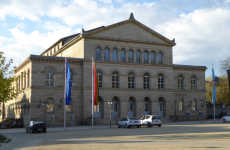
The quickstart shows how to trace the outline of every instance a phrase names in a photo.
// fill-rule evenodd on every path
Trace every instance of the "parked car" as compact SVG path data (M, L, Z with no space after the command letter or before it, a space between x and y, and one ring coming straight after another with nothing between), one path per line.
M214 114L209 114L208 116L207 114L207 119L214 119ZM215 113L215 118L217 118L218 117Z
M230 112L229 114L225 116L222 118L223 122L227 122L230 121Z
M226 112L222 112L217 116L220 118L221 118L227 115L227 113Z
M117 127L119 128L123 126L123 127L130 128L132 126L137 126L137 128L140 128L141 126L140 120L139 120L134 117L126 117L122 119L117 123Z
M13 128L17 127L22 128L23 127L23 123L22 122L18 122L14 121L12 125L12 127L15 127Z
M155 115L146 115L144 116L140 119L142 126L146 126L151 127L155 125L158 125L158 127L161 127L162 123L161 118L159 116Z
M34 133L36 131L41 132L39 131L44 131L42 132L46 133L47 127L47 126L44 122L40 121L29 121L31 122L27 125L26 126L26 132L29 133L27 132Z

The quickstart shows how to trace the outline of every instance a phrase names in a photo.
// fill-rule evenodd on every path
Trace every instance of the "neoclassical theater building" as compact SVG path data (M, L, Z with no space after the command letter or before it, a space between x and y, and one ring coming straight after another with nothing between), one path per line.
M66 115L67 125L69 125L71 120L71 115L74 114L74 119L75 125L80 124L86 124L91 117L92 111L91 105L92 97L92 56L96 64L99 87L99 105L94 107L94 116L95 124L109 124L110 112L110 106L112 110L112 122L113 124L121 118L127 116L140 118L144 115L151 114L161 116L163 121L168 121L171 116L177 115L180 120L187 120L186 112L191 115L191 120L198 120L201 109L201 105L200 100L206 100L205 89L205 74L206 66L179 65L173 64L173 48L176 44L174 39L170 40L136 20L131 12L129 19L107 26L102 26L85 32L83 28L81 33L62 38L53 44L40 55L31 55L19 65L15 71L15 75L20 78L17 83L16 90L25 90L15 99L1 104L1 121L4 118L23 118L25 124L32 120L39 120L43 121L46 115L46 123L51 123L53 114L55 117L54 123L59 124L63 124L64 108L63 102L64 92L64 78L65 58L66 56L71 68L72 75L71 79L72 85L71 105L66 106ZM112 100L112 105L107 104L109 100ZM204 113L206 112L205 106L203 109Z

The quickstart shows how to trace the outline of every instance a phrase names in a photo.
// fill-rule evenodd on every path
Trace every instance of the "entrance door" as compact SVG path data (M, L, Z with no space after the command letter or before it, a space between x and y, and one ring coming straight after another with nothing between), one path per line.
M94 117L97 118L102 118L102 102L100 101L98 101L98 105L94 105Z
M163 102L158 102L158 116L163 117Z
M144 102L144 110L143 115L146 116L144 115L149 115L149 103L148 102Z
M131 100L129 103L128 101L128 117L134 117L134 104Z
M111 115L113 115L110 117L114 118L117 118L118 116L118 102L114 101L113 101L111 106L112 108L111 107L112 111Z

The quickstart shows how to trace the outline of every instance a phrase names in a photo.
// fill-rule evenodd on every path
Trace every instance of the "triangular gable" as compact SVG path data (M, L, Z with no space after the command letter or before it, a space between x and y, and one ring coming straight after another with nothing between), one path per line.
M121 22L105 27L98 29L100 30L95 30L91 32L88 32L84 35L103 38L111 38L125 40L131 40L147 42L153 42L165 44L170 44L175 45L175 43L158 33L139 22L134 19L131 19Z

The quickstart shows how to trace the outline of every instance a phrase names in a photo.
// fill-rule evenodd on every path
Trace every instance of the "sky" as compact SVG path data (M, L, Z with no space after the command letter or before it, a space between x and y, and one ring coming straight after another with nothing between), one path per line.
M219 72L220 60L227 59L230 55L230 0L38 0L0 0L0 51L3 51L6 58L15 60L13 66L18 66L31 54L39 55L58 40L66 36L72 35L80 32L82 27L87 30L101 26L107 26L127 19L132 11L135 19L171 40L175 38L177 45L173 47L173 64L205 66L209 69L206 70L206 77L211 75L212 63L215 70L215 75L219 76L223 74Z

